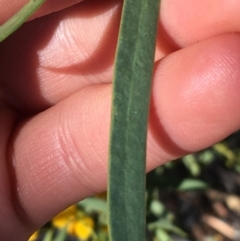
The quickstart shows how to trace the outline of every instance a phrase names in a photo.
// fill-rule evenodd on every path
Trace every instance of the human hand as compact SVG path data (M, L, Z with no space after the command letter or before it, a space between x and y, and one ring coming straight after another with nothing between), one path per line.
M107 179L107 162L113 64L122 4L121 0L86 0L69 8L29 22L7 40L0 44L0 81L1 85L0 124L1 128L0 143L1 166L0 171L0 204L0 235L3 240L26 240L30 234L66 207L88 196L105 190ZM240 113L236 111L240 103L239 91L240 35L232 33L240 30L238 18L240 3L215 0L196 0L168 1L162 0L157 47L152 99L149 124L147 158L147 167L148 171L174 158L205 148L219 141L238 129L240 125ZM45 4L34 17L62 9L79 1L47 0ZM9 1L5 0L1 2L0 22L3 23L16 9L15 2L9 7Z

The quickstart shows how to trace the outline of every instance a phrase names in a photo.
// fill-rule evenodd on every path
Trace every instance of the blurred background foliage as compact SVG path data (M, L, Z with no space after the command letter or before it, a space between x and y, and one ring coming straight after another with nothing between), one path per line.
M215 241L240 240L240 151L239 147L240 139L240 132L238 131L223 141L203 151L186 156L180 159L166 164L147 174L147 187L146 191L147 207L146 219L147 223L146 238L147 241L188 241L192 240L203 241ZM108 241L107 214L106 192L86 199L70 207L55 217L31 237L28 241Z

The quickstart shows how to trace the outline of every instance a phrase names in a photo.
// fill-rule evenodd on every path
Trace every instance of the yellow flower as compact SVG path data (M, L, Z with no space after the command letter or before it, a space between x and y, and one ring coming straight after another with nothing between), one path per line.
M38 236L38 231L36 232L34 232L31 237L30 237L28 241L33 241L37 240Z
M94 223L93 219L84 215L84 213L81 213L78 209L76 205L73 205L62 212L53 218L52 222L55 227L60 228L58 229L65 228L67 225L67 232L72 235L82 240L88 240L91 236L93 233Z
M93 220L89 217L86 217L82 219L75 222L74 229L74 234L79 238L82 240L86 240L92 235L93 231L94 224Z

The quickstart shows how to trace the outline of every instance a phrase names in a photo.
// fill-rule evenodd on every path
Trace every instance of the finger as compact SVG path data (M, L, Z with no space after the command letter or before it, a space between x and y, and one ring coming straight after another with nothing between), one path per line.
M16 108L31 111L38 111L48 107L60 101L76 91L89 85L110 82L112 78L112 70L117 39L121 10L121 1L117 0L93 1L87 0L68 9L28 23L19 31L0 45L0 77L2 88L4 89L3 96L4 100Z
M240 35L236 34L228 34L211 38L200 43L188 47L170 55L161 61L155 73L155 80L153 86L152 118L150 124L153 134L163 152L164 159L172 159L175 151L175 157L188 153L192 153L211 145L224 138L231 133L239 129L240 121L240 115L236 111L240 103L239 89L240 85L239 79L240 73L238 66L240 62L240 55L237 50L240 45ZM156 133L161 130L158 135Z
M240 5L240 1L216 0L209 1L205 0L200 1L196 0L186 0L180 1L170 0L163 0L161 3L161 22L160 31L159 31L161 40L160 44L164 45L164 43L171 43L168 49L180 48L191 44L210 37L225 33L236 32L240 31L239 17Z
M28 219L39 227L62 209L88 196L106 190L107 174L108 140L109 132L111 96L111 84L102 84L87 87L77 92L55 106L24 122L19 126L12 141L12 147L8 157L13 161L12 169L17 183L15 192L19 199L19 204L27 214ZM240 72L238 68L240 60L240 54L238 50L240 46L240 35L225 35L192 46L172 54L156 64L153 88L153 96L148 139L147 160L147 167L148 171L178 156L207 147L229 135L240 127L240 113L236 110L240 105L239 88Z
M58 102L83 87L92 84L111 82L114 57L121 11L122 0L106 1L87 0L78 5L34 22L28 24L12 38L0 45L0 78L5 88L5 100L17 107L35 111L41 110ZM239 7L238 0L226 5L224 1L190 1L186 2L168 1L162 1L161 12L161 17L158 46L156 58L158 59L179 48L208 37L229 31L234 32L239 31L239 27L237 15ZM196 10L202 17L197 18ZM207 8L206 4L211 4L212 8ZM24 90L21 86L25 86Z
M81 2L83 0L67 0L69 1L61 0L46 0L46 1L41 7L31 18L32 19L54 12L58 11ZM29 1L27 0L21 0L10 2L6 0L1 0L0 2L1 8L0 21L0 25L4 23L6 21L12 16L22 7Z

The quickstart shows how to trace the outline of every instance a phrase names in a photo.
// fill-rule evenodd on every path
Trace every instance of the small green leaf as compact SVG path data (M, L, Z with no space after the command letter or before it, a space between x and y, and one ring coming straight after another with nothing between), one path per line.
M44 237L43 241L52 241L53 235L53 230L49 229L51 230L48 230L44 236Z
M102 212L106 213L108 209L107 206L107 202L104 200L92 197L93 198L88 198L83 200L78 203L78 206L83 207L86 212L91 212L93 211Z
M53 241L65 241L68 235L67 230L68 225L67 224L64 228L60 229L59 230L56 236Z
M168 232L171 232L181 237L187 237L187 234L182 230L178 227L174 225L166 219L162 219L156 222L151 223L148 225L148 229L151 231L156 230L160 230L158 229L164 230Z
M188 169L191 173L194 176L198 176L200 174L201 170L199 163L198 163L194 154L189 154L191 155L188 155L182 158L183 162Z
M157 229L155 233L156 233L156 237L158 241L174 241L165 230L161 229Z
M207 183L204 182L200 180L194 179L184 179L180 184L177 189L180 191L198 190L204 190L208 188L208 187Z
M163 214L165 210L165 207L162 202L155 200L153 200L150 205L150 210L154 215L159 216Z

